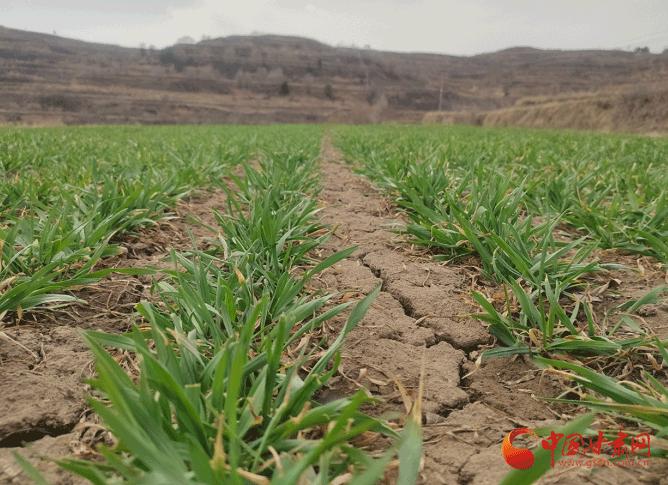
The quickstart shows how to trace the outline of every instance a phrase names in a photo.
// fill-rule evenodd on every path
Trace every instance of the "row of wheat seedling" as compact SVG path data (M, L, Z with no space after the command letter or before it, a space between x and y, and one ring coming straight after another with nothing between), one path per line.
M374 483L396 456L400 458L399 483L414 483L419 463L420 440L416 422L412 420L401 435L383 421L364 414L359 408L370 400L365 393L321 403L317 394L336 372L339 348L345 335L358 323L375 296L374 292L351 309L351 303L332 305L332 295L309 294L304 288L312 277L351 253L349 249L318 262L310 259L311 252L327 238L327 231L318 223L315 197L318 191L313 147L307 142L305 152L294 146L282 154L275 150L255 163L242 163L244 175L228 177L226 211L216 212L219 234L216 244L205 251L171 252L174 268L155 283L155 301L138 305L138 324L131 333L119 336L90 331L86 336L95 356L97 374L92 383L95 395L91 404L115 440L113 448L99 448L100 459L92 461L63 460L61 466L98 484L114 481L137 483L333 483ZM320 342L314 335L322 324L345 311L350 312L347 322L333 342ZM133 356L135 372L130 375L113 357L117 348ZM391 443L390 449L362 450L364 443L383 441L383 437Z
M347 129L340 132L346 136L342 149L355 159L363 160L374 181L384 188L404 192L410 186L424 197L426 206L438 203L446 188L456 197L484 169L487 175L499 177L513 187L521 187L524 193L523 202L527 214L533 216L558 215L561 221L597 243L600 248L617 248L633 253L649 255L663 262L667 262L666 229L668 222L667 174L665 169L667 145L666 140L635 137L557 133L533 133L520 130L478 130L460 127L447 130L425 127L419 129L381 128L362 130Z
M213 180L220 179L221 170L248 157L251 144L223 131L224 139L216 139L209 134L196 132L194 137L176 136L178 130L159 128L136 130L120 128L96 128L21 130L6 129L0 132L0 321L41 305L68 303L77 299L66 292L70 289L95 282L110 272L96 268L101 259L118 254L123 250L118 242L123 234L154 223L164 217L177 201L196 188L208 188ZM203 144L205 134L209 144Z
M453 261L472 256L478 261L484 278L502 291L472 293L482 312L476 316L486 322L501 346L485 351L484 358L522 354L534 355L541 365L551 366L597 394L583 396L578 402L621 413L654 429L658 439L668 434L668 393L665 386L668 357L661 343L635 314L645 305L659 301L666 292L666 286L656 287L640 298L608 307L597 303L605 298L609 271L633 270L620 264L600 262L599 255L602 249L649 257L656 270L666 272L668 224L668 143L664 140L623 137L462 128L413 130L383 127L358 131L339 129L339 146L360 171L390 195L409 218L405 230L412 243L432 250L439 259ZM606 359L617 359L633 368L637 382L629 385L595 370ZM568 359L558 360L536 357L540 355Z

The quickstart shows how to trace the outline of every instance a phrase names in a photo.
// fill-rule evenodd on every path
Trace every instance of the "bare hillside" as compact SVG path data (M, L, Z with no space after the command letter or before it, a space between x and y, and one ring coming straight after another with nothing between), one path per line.
M333 47L309 39L279 36L235 36L204 41L194 45L178 45L162 50L125 48L91 43L0 27L0 122L25 123L88 123L335 122L412 121L451 119L453 113L479 123L481 116L494 111L501 124L529 123L530 116L512 110L534 110L529 104L560 103L567 99L569 107L580 100L607 99L617 108L617 98L649 94L653 101L668 75L668 56L618 51L549 51L526 48L517 48L470 57L412 53L396 53ZM658 102L665 103L666 96L657 96ZM657 130L665 120L657 120Z

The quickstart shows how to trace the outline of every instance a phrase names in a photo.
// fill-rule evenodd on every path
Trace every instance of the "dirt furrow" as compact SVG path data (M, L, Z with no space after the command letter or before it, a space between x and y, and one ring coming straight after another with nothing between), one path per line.
M403 240L392 230L398 221L387 202L366 181L355 175L343 162L329 140L325 139L322 154L322 221L335 227L335 233L328 245L331 252L355 245L359 250L349 259L342 262L323 275L321 282L330 289L364 295L380 283L382 291L365 318L344 345L342 360L342 378L333 385L341 392L351 392L359 384L383 400L377 412L403 412L403 403L395 383L398 379L409 391L417 388L421 360L425 358L425 465L422 478L427 483L457 483L468 465L468 460L486 447L496 443L506 430L514 428L511 419L483 402L477 402L462 379L472 365L467 354L490 340L488 332L479 322L468 316L473 309L463 295L467 292L470 278L466 273L412 253ZM502 456L498 453L499 469L504 470Z

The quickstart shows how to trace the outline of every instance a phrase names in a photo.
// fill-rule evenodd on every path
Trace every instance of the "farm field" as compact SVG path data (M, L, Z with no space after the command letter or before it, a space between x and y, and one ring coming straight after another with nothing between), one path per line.
M528 483L540 477L548 483L653 481L664 475L668 425L668 272L668 139L560 132L423 126L118 127L0 129L0 414L0 482L86 483L479 483ZM523 426L544 437L554 430L612 440L623 427L629 442L650 434L652 459L648 466L550 469L550 450L534 448L535 464L529 471L511 470L500 451L504 435Z

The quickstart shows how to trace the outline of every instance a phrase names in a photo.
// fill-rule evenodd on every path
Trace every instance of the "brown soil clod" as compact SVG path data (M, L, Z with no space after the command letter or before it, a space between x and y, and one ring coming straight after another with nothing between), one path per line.
M467 279L463 272L432 262L417 263L409 260L403 255L390 250L371 252L364 257L365 264L381 277L384 283L384 289L400 302L408 315L420 320L422 326L432 329L437 341L445 341L462 350L469 351L491 340L487 329L478 321L468 316L474 308L466 304L464 296Z
M40 470L47 483L63 485L77 485L87 483L83 479L74 476L56 466L51 460L63 458L72 455L72 449L76 447L78 437L76 433L58 435L57 437L47 436L31 443L26 447L4 448L0 450L0 483L7 484L25 484L34 483L24 476L21 466L14 459L13 453L18 452Z
M3 378L0 382L0 398L3 404L3 411L0 417L0 447L15 447L27 442L35 440L47 435L53 436L69 432L79 421L85 407L83 396L82 378L90 362L91 358L76 329L66 326L59 326L51 329L19 326L9 328L4 331L13 339L29 348L41 358L39 362L19 347L2 345L1 351Z

